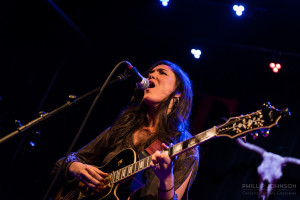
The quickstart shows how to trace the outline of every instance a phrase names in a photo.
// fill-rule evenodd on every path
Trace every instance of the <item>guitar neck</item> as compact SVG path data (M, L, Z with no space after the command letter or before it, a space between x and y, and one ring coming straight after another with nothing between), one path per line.
M150 164L152 160L152 156L148 156L136 162L132 163L132 164L117 170L110 173L109 175L112 183L116 183L121 181L133 175L150 167Z
M196 146L207 140L212 139L210 138L216 137L216 127L212 128L198 134L191 138L179 143L174 145L168 149L163 151L166 153L172 158ZM139 172L149 168L152 160L152 156L151 155L149 156L144 158L132 164L117 170L109 174L112 183L116 183L121 181Z
M209 139L216 137L216 128L215 126L211 128L194 136L193 137L182 142L176 144L167 150L169 156L172 158L194 147L199 145Z

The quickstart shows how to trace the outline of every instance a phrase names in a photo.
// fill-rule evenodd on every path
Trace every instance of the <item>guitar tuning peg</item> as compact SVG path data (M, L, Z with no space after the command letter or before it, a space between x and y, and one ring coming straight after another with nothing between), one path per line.
M291 113L288 108L284 108L286 109L282 109L280 113L284 116L291 116Z
M21 127L22 125L20 121L21 120L16 120L14 121L17 127Z
M270 102L264 102L262 106L264 110L265 109L269 109L271 106Z
M270 130L266 130L262 135L264 136L262 137L266 137L270 134Z
M42 117L46 112L44 111L41 111L37 114L40 114L38 115Z
M258 137L258 132L254 132L256 133L251 133L251 135L253 138L253 140L256 140Z
M68 98L70 102L74 102L77 98L77 96L75 95L69 95Z
M243 141L244 143L248 142L246 140L246 135L242 137L240 137Z

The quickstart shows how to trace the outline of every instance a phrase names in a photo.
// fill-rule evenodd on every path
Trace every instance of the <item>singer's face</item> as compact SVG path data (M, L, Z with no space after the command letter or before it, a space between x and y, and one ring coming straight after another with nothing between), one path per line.
M166 65L158 65L150 71L148 78L150 84L149 88L144 91L144 102L149 106L154 106L154 107L164 100L171 94L175 91L176 87L176 77L174 73L170 67Z

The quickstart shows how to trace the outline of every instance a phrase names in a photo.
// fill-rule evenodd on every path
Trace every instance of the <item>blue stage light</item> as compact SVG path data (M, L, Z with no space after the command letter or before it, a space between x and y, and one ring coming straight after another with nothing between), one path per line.
M30 141L30 144L33 148L35 145L36 144L32 141Z

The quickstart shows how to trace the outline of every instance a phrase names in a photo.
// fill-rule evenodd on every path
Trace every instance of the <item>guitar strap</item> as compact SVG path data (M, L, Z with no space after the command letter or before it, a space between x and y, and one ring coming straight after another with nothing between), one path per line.
M139 158L141 159L153 154L154 153L158 150L160 151L163 150L162 146L162 142L158 139L157 139L149 145L145 150L140 153Z

